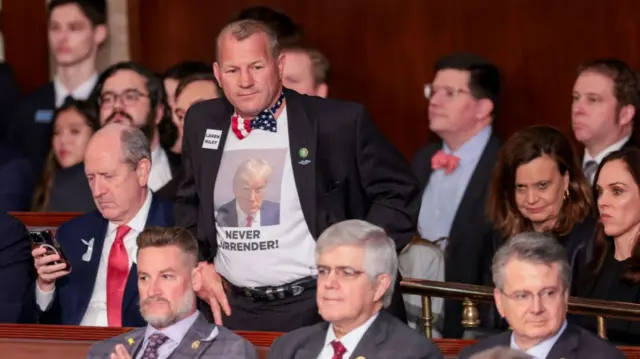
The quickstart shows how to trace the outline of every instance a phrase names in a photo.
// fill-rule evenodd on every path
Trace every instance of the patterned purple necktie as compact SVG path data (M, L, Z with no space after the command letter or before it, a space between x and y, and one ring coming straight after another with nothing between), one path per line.
M148 338L148 342L146 347L142 355L141 359L158 359L158 348L166 342L170 338L161 333L154 333Z

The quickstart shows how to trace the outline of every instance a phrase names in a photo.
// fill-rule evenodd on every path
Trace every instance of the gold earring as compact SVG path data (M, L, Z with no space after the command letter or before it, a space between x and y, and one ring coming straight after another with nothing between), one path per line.
M569 188L568 190L567 188L564 194L564 198L562 198L566 200L570 195Z

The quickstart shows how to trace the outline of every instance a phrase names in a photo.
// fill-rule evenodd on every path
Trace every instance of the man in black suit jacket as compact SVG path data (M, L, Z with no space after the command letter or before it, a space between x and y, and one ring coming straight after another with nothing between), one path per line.
M89 97L98 79L96 65L98 48L105 42L107 35L106 20L106 0L83 1L77 0L53 0L48 3L48 32L49 46L56 65L56 74L54 80L26 96L18 104L8 128L8 139L29 158L37 177L42 173L47 155L51 149L52 131L52 122L55 109L61 106L67 97L84 100Z
M277 339L269 352L269 358L277 359L328 358L366 358L429 359L443 358L440 351L432 342L381 309L390 303L398 263L394 243L381 228L360 220L348 220L330 226L318 239L316 252L318 279L318 290L317 301L320 314L326 322L295 330Z
M31 198L35 182L35 177L34 172L27 158L18 153L8 146L0 143L0 212L25 211L29 211L31 207Z
M506 346L523 351L537 358L555 359L608 358L624 358L623 354L611 344L585 330L567 322L566 317L571 277L571 270L563 247L550 233L534 232L525 232L512 237L496 252L492 262L495 300L500 315L506 319L513 330L484 339L473 345L463 349L459 358L466 359L475 353L497 346Z
M183 171L176 202L176 223L196 233L201 245L205 285L199 295L209 301L217 321L221 322L220 305L230 317L225 320L225 326L241 329L285 331L317 322L314 294L315 281L309 270L314 260L315 237L331 224L350 218L365 219L386 229L400 250L408 243L415 230L418 184L402 156L374 126L362 105L307 96L283 88L281 83L282 59L270 44L277 43L271 30L260 22L246 20L229 24L221 33L218 58L213 68L227 98L204 101L191 106L186 116L183 146ZM246 187L247 195L253 196L265 191L280 193L280 225L245 230L223 227L213 219L215 211L228 200L233 174L240 162L253 158L270 160L278 170L268 184L254 183ZM402 298L398 295L397 312L403 314ZM223 290L220 273L226 279L227 295ZM252 54L238 52L240 48L251 48ZM254 311L253 320L243 316ZM283 299L276 297L271 293L282 293ZM261 250L248 252L249 246Z
M5 63L0 63L0 94L3 94L0 98L0 141L6 141L10 123L16 104L20 98L20 89L13 71L9 65Z
M31 253L31 245L26 228L20 221L4 212L0 212L0 323L35 322L35 317L25 309L25 300L33 286L35 275ZM21 317L21 313L25 314L25 317Z
M500 85L499 72L496 66L478 56L470 54L453 54L440 59L436 64L436 73L433 84L426 86L426 94L429 101L429 117L430 129L440 137L443 141L429 144L415 154L412 165L421 186L422 200L418 223L418 230L422 238L441 244L445 254L445 281L472 284L482 284L481 269L482 238L493 230L484 211L492 173L501 143L491 126L497 110ZM459 337L463 334L461 301L445 300L443 337Z
M633 127L640 103L640 94L638 90L638 79L630 67L622 61L617 59L595 59L580 65L577 78L574 84L572 110L572 125L574 136L584 147L584 151L582 164L585 175L589 181L593 182L596 170L601 162L608 154L624 147L635 146L633 138ZM599 99L594 104L594 98Z

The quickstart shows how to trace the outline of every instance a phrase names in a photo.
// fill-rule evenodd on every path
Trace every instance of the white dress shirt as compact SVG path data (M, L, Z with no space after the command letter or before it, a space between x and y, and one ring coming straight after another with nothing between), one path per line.
M77 87L77 88L72 91L70 91L63 85L58 76L55 77L53 83L54 83L55 103L56 108L61 107L67 97L70 96L78 100L85 100L89 97L95 86L98 80L98 73L94 73L91 77Z
M360 326L354 329L345 335L339 340L346 350L342 358L349 358L366 332L370 327L378 316L378 312ZM333 327L331 324L328 329L324 345L317 359L332 359L334 354L333 346L331 344L332 341L337 340Z
M95 282L94 288L86 311L80 324L83 326L108 326L107 309L107 277L108 261L111 248L114 242L118 225L109 221L106 233ZM123 239L129 262L129 268L135 263L137 248L136 240L138 235L144 230L151 205L152 195L148 190L146 199L143 205L133 219L127 223L131 229ZM55 289L49 292L43 292L36 284L36 300L41 310L46 311L51 305L54 297ZM78 242L82 239L78 238Z
M238 227L260 227L260 210L259 210L255 213L252 216L252 221L251 226L248 225L248 221L247 220L248 214L244 213L240 207L236 198L236 207L237 219Z
M546 359L546 358L557 341L567 327L567 322L566 319L559 331L553 336L543 341L532 347L528 350L524 351L527 354L537 359ZM522 351L518 346L515 341L513 332L511 338L510 347L513 349Z
M149 188L154 192L159 190L167 183L172 179L172 175L170 166L168 158L163 148L159 144L151 153L151 157L152 166L150 172L148 183Z
M583 159L582 166L583 168L590 161L595 161L599 166L602 161L606 156L615 151L619 150L623 147L626 142L628 142L631 136L626 136L623 138L606 148L594 157L589 153L587 149L585 149ZM589 183L593 184L595 173L589 179L588 177Z

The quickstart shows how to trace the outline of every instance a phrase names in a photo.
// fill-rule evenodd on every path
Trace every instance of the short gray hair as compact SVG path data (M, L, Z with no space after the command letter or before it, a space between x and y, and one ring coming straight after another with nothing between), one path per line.
M332 248L351 245L363 247L364 251L364 270L371 282L375 283L378 276L384 274L389 275L391 281L389 287L382 297L384 307L387 307L391 302L398 269L398 262L395 243L386 233L383 229L379 227L362 220L357 220L353 219L340 222L333 225L326 229L320 236L317 241L316 250L316 262L322 253Z
M151 163L150 146L149 141L145 134L139 129L135 127L129 127L122 130L121 141L123 156L123 162L130 166L132 169L136 169L139 162L143 159L148 159Z
M521 351L513 349L505 346L495 347L478 353L470 357L470 359L533 359L533 357Z
M565 289L570 288L571 278L571 271L564 248L550 233L536 232L523 232L512 237L503 244L496 253L493 258L492 267L492 274L495 287L500 290L504 290L504 276L503 269L511 259L516 259L528 262L538 263L547 265L560 264L560 270L561 280Z
M262 33L266 35L268 40L268 50L273 59L277 59L280 53L280 47L276 33L266 24L260 21L248 19L246 20L242 20L231 22L222 29L217 38L216 43L216 61L220 61L220 45L222 40L225 36L230 35L239 42L255 34Z

